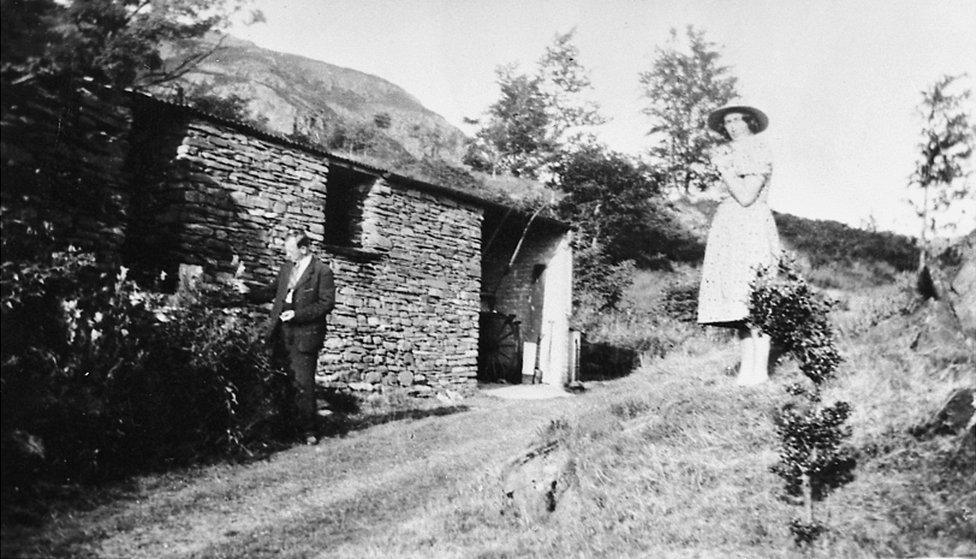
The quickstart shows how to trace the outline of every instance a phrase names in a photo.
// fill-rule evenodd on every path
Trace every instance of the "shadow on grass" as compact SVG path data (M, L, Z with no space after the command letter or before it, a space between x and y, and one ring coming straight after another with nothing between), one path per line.
M4 540L14 541L22 537L23 533L40 528L55 514L88 511L115 501L132 499L158 484L162 484L169 474L181 475L188 469L223 463L245 464L268 459L277 453L304 443L304 439L278 431L277 436L260 441L254 441L249 445L248 452L229 456L202 456L192 464L182 464L175 467L163 465L129 475L104 479L97 482L85 483L70 480L57 483L41 482L29 487L4 487L0 523L3 527ZM381 410L373 413L363 411L361 401L350 393L319 394L327 402L332 415L318 418L317 432L320 439L344 437L348 433L391 422L442 416L468 411L470 407L466 405L448 405Z
M375 405L365 406L372 409L364 409L364 404L369 402L350 392L342 392L332 389L321 389L316 393L317 400L329 410L329 415L318 417L317 433L320 438L341 437L352 431L362 430L374 426L396 421L421 419L427 417L448 415L469 410L469 405L438 405L432 400L405 397L401 394L391 394L384 399L380 397L380 408L376 409Z
M413 408L375 413L342 413L334 410L332 415L320 418L318 429L319 436L328 438L341 437L351 432L366 429L370 427L397 421L422 419L427 417L444 416L467 411L471 408L466 405L447 406L424 408Z

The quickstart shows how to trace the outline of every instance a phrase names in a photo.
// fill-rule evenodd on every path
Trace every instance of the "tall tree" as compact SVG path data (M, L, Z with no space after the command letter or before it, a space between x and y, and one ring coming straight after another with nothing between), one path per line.
M652 125L648 133L653 143L649 151L653 163L668 176L668 185L684 194L706 190L718 177L710 164L709 151L720 138L706 127L707 114L725 104L736 95L736 78L729 74L729 68L719 64L720 55L715 44L706 40L704 33L688 25L684 38L680 38L676 29L672 29L668 46L658 49L650 70L640 73L640 82L648 104L642 112L652 118Z
M922 140L919 145L920 155L910 180L910 186L921 190L921 201L912 203L922 221L919 269L924 271L929 256L931 237L946 232L955 224L946 220L945 212L960 201L967 200L972 206L976 194L969 180L973 170L968 165L976 143L976 127L971 120L971 108L967 106L973 92L967 88L957 91L952 87L964 76L944 76L922 93L923 99L918 108L923 120Z
M541 88L540 77L518 73L515 67L510 65L496 69L500 98L488 108L487 123L475 135L477 142L470 146L464 162L475 168L496 174L506 172L516 176L536 177L539 170L554 152L555 144L548 130L549 121L548 100ZM492 157L480 152L473 152L470 148L477 148L482 145L490 146ZM486 168L485 162L491 164L491 168Z
M586 69L578 62L578 50L572 42L574 31L556 36L553 43L539 60L533 74L520 73L514 65L504 66L497 69L500 98L488 108L485 121L469 148L464 160L469 166L495 174L505 172L530 178L537 178L554 164L560 152L582 136L583 129L603 122L596 105L583 99L591 86Z
M560 217L576 226L576 239L584 244L598 244L605 248L614 261L635 258L637 247L641 246L646 214L659 198L659 186L644 166L623 154L612 151L597 143L589 143L563 156L554 168L557 178L552 184L565 193L556 209Z
M1 0L3 38L2 71L5 76L22 81L39 75L52 74L73 77L89 77L101 82L119 87L144 87L169 81L185 73L215 50L218 46L201 46L183 60L171 66L165 65L159 49L166 43L203 37L206 32L220 28L250 0ZM252 18L259 21L262 17L259 12L252 12Z
M548 46L543 56L538 63L538 74L541 90L547 98L548 126L548 133L562 149L568 144L580 144L587 128L605 123L606 119L600 114L598 105L585 97L593 89L588 70L579 61L579 50L572 41L576 33L574 29L566 33L556 35L552 45Z

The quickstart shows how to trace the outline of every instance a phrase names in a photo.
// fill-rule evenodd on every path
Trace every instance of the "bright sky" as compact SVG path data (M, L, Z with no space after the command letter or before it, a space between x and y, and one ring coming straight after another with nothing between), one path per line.
M944 74L969 73L965 84L976 90L976 0L874 0L870 1L758 0L561 0L254 0L268 22L230 29L232 34L274 50L298 54L380 76L400 86L463 130L462 117L477 117L498 97L494 71L498 65L516 62L529 71L556 34L575 28L581 63L591 71L595 99L611 122L603 127L602 138L615 149L635 155L647 149L649 121L643 116L638 73L649 68L656 48L666 44L670 28L693 25L719 46L723 63L731 67L744 99L765 111L772 121L766 135L776 154L771 203L774 209L810 218L839 220L858 227L872 216L879 228L917 235L919 222L907 203L907 181L916 158L921 121L915 110L923 91ZM966 212L958 232L976 228L976 196L959 204Z

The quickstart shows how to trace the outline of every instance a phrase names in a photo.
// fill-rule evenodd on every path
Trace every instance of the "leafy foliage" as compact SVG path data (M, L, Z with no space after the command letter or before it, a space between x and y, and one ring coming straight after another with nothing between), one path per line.
M479 130L464 159L465 163L477 170L493 173L507 172L515 176L535 177L540 169L555 150L555 145L546 128L548 123L546 99L542 91L540 78L516 73L512 66L497 69L497 80L500 90L500 99L488 108L489 122Z
M810 545L826 531L826 526L820 521L807 522L797 518L793 518L790 522L789 527L791 532L794 536L794 542L798 545L803 546Z
M835 264L848 267L859 261L864 263L889 265L896 271L908 271L916 268L918 257L918 248L915 244L914 239L890 232L873 232L851 227L835 221L806 219L786 214L776 213L775 218L781 238L797 251L805 254L813 267L818 267Z
M681 227L677 222L673 211L660 194L660 177L638 161L593 142L587 142L564 154L552 168L553 177L549 185L565 194L554 207L558 217L574 225L575 290L578 307L595 304L597 309L606 309L614 306L629 283L625 277L637 267L655 267L659 259L670 265L669 258L682 251Z
M815 292L801 275L791 260L784 258L779 265L779 276L762 275L754 284L750 302L750 320L767 334L786 351L791 353L799 360L802 372L817 386L831 378L840 362L840 356L835 345L835 337L829 318L829 312L834 304Z
M501 97L488 108L486 120L469 146L463 162L476 170L493 174L504 173L531 178L536 178L543 174L566 146L580 137L582 128L603 123L595 104L578 100L591 87L587 72L578 61L578 49L571 43L574 31L558 36L538 63L536 74L519 73L514 65L499 67L496 71Z
M825 406L821 401L821 386L834 376L841 359L835 344L835 335L828 315L833 305L812 290L789 258L781 258L778 278L762 270L752 286L750 302L750 320L799 361L801 372L812 382L812 389L802 385L791 385L787 390L794 398L780 409L776 421L776 429L781 443L778 462L771 469L785 481L785 494L790 497L799 497L806 510L804 519L793 519L790 527L797 545L808 545L825 530L825 526L814 518L813 503L822 499L832 490L851 481L856 462L852 453L843 443L852 433L844 424L850 414L850 405L844 401Z
M672 28L669 46L659 49L650 69L639 74L644 96L649 102L643 113L651 117L653 124L649 132L655 143L649 151L653 161L669 179L669 185L684 194L706 190L719 177L710 164L709 150L720 139L706 127L707 114L726 103L735 95L736 78L730 76L728 67L721 66L715 44L706 40L703 32L690 26L686 29L687 49L680 45L677 30Z
M252 116L249 110L249 100L236 94L217 95L207 88L195 87L186 94L184 101L188 104L202 111L220 118L241 122L249 123L261 129L267 130L268 118L262 115Z
M170 464L186 463L210 456L246 454L285 434L289 384L286 374L272 365L256 338L252 319L242 311L221 309L205 293L174 306L171 300L141 290L128 279L125 267L114 273L97 264L91 255L71 250L25 261L4 260L2 310L3 333L2 352L3 476L5 493L13 487L20 491L40 480L93 480ZM16 441L34 441L28 448Z
M425 157L423 158L435 160L441 159L444 151L453 152L456 146L453 137L446 136L439 130L435 127L429 127L417 124L410 128L409 136L418 141Z
M199 37L227 22L230 15L241 9L244 0L77 0L67 2L50 0L6 1L2 3L3 38L3 73L29 76L54 74L76 78L89 77L101 82L119 87L141 87L165 82L176 78L208 55L211 51L194 52L178 64L167 68L158 50L163 43Z
M615 378L629 374L634 368L649 358L661 358L693 338L707 335L695 322L696 302L691 300L690 308L681 309L690 313L690 321L683 320L684 316L676 317L669 310L673 291L697 291L698 275L694 268L684 267L671 271L637 270L631 261L625 261L609 269L605 293L613 291L616 298L611 307L592 286L574 293L574 299L580 300L573 316L572 326L584 333L580 359L582 380Z
M779 461L772 469L786 481L785 491L790 496L803 498L803 485L804 475L808 476L813 499L821 500L832 490L853 480L854 457L849 449L841 446L842 440L850 436L850 428L843 426L850 414L850 406L845 402L837 402L830 406L812 406L801 409L790 407L781 410L777 417L777 432L783 441L779 456Z
M970 122L970 113L966 105L972 94L969 88L955 94L950 88L963 76L944 76L923 93L923 100L918 108L924 119L923 139L919 146L920 156L911 178L911 184L922 190L924 199L914 206L923 223L921 237L924 250L929 251L926 239L952 227L953 223L939 223L938 218L957 201L972 196L973 188L967 179L973 173L965 166L976 147L976 123Z
M656 178L641 164L622 154L608 150L598 144L588 144L563 156L553 168L555 178L550 184L566 193L556 206L557 216L577 226L576 238L581 245L600 243L611 262L635 258L642 254L642 249L656 240L648 225L651 216L662 212L659 186Z
M663 309L670 317L683 322L695 323L697 319L697 313L699 286L697 283L690 284L673 283L667 287L664 294Z
M579 245L574 252L574 303L580 308L587 308L597 310L604 310L612 308L620 301L624 292L630 284L635 267L632 259L614 263L608 258L604 249L599 243L591 243L587 245Z

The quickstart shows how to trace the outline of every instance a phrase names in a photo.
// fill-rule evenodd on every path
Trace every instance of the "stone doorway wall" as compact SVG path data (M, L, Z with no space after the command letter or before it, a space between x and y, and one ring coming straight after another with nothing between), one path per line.
M509 316L520 326L521 365L521 382L540 382L559 385L564 384L568 369L568 321L571 310L571 291L572 271L569 241L570 233L565 227L544 219L531 220L529 216L513 210L489 209L485 213L482 225L482 311ZM479 361L482 365L492 355L479 355ZM482 347L492 345L483 341Z

